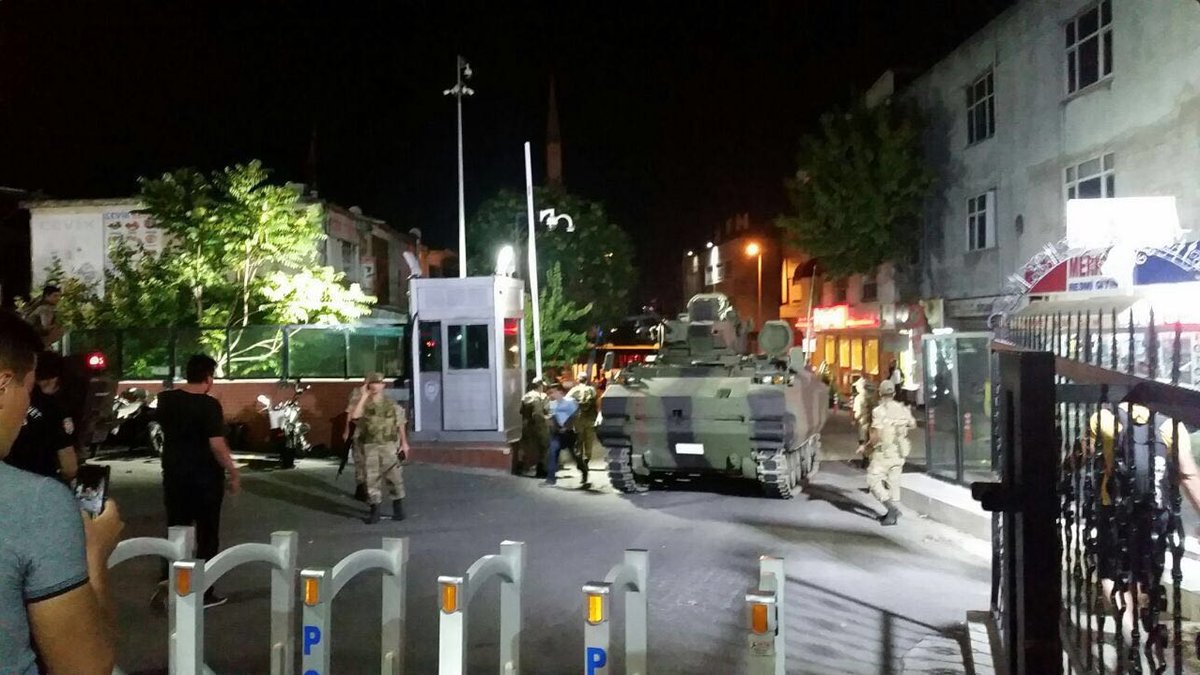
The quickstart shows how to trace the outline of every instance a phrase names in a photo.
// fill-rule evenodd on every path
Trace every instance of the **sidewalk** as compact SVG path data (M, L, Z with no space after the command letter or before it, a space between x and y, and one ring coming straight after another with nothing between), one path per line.
M924 428L920 427L909 436L913 449L905 468L901 498L902 506L926 518L949 526L990 547L992 536L992 517L971 496L969 488L937 479L925 473L926 450ZM860 458L855 452L857 445L857 435L848 411L836 411L831 416L822 433L823 461L848 462L855 466ZM1181 598L1184 618L1193 621L1200 620L1200 542L1190 533L1185 539L1185 552L1181 565L1184 579ZM1168 589L1168 597L1172 597L1170 578L1164 578L1164 583ZM1166 565L1169 574L1172 567L1172 559L1169 550ZM865 473L860 469L856 469L863 476L865 486ZM1185 512L1190 513L1189 506L1185 503ZM1185 514L1185 525L1191 524Z

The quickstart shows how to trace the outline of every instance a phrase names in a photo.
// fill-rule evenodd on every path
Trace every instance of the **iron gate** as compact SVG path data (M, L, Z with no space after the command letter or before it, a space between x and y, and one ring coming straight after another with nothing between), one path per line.
M1187 428L1200 428L1200 392L1180 385L1182 370L1192 367L1181 325L1156 322L1153 312L1142 322L1110 311L1018 317L1011 320L994 342L994 440L999 483L973 485L973 492L994 515L993 609L1004 654L1012 673L1061 673L1065 667L1079 673L1189 673L1182 607L1184 529L1183 494L1196 504L1200 494Z

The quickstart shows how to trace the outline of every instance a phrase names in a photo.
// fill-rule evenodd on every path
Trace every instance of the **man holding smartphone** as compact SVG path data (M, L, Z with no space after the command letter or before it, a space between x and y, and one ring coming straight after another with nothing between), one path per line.
M210 561L219 551L220 514L227 476L231 495L240 492L240 475L224 436L224 416L220 402L208 394L212 389L217 363L206 355L193 355L186 364L186 383L179 388L162 392L157 398L157 418L165 435L162 459L164 495L168 526L195 526L196 557ZM204 598L206 608L223 604L228 601L210 588ZM165 590L167 574L164 566L162 580L154 598L160 598Z
M4 499L3 515L0 519L0 670L27 675L45 672L79 675L109 675L115 666L116 610L107 590L107 561L120 538L123 526L116 504L110 500L98 517L82 516L76 501L67 488L56 480L22 471L0 462L0 493ZM16 314L0 309L0 459L4 459L21 428L28 410L37 352L42 348L40 336Z

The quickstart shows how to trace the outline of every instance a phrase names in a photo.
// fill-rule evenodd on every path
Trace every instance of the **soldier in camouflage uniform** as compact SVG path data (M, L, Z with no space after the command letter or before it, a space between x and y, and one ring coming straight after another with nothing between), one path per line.
M577 463L585 468L592 457L593 450L598 443L595 427L599 410L599 401L596 389L590 385L588 375L580 375L578 382L571 386L570 382L566 383L568 390L567 395L579 405L579 413L576 422L576 447ZM587 482L587 471L584 470L584 482Z
M379 522L384 483L388 483L393 505L393 520L402 520L404 516L402 502L405 495L401 466L401 462L409 450L406 431L407 417L402 407L383 394L384 379L381 373L372 373L368 378L356 405L350 416L356 423L356 441L362 446L370 512L366 522L370 524Z
M535 378L521 400L522 432L519 445L520 449L519 462L521 472L526 475L539 475L544 474L543 460L549 448L549 398L545 392L544 381L540 378Z
M872 425L871 417L873 406L868 382L865 376L860 376L853 384L854 395L852 399L852 417L857 430L859 446L856 451L861 454L866 451Z
M901 479L904 463L911 450L907 433L916 427L916 420L907 406L894 400L895 394L895 383L886 379L879 386L880 403L872 411L870 444L872 448L867 475L867 481L871 494L885 506L888 512L879 520L884 525L895 525L900 514L898 507L901 495Z

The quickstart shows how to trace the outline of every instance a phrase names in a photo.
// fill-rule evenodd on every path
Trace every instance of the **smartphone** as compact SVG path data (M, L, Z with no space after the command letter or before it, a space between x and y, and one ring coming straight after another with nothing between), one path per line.
M102 513L105 505L109 484L111 468L107 466L101 466L86 464L79 468L76 479L75 494L81 510L95 517Z

